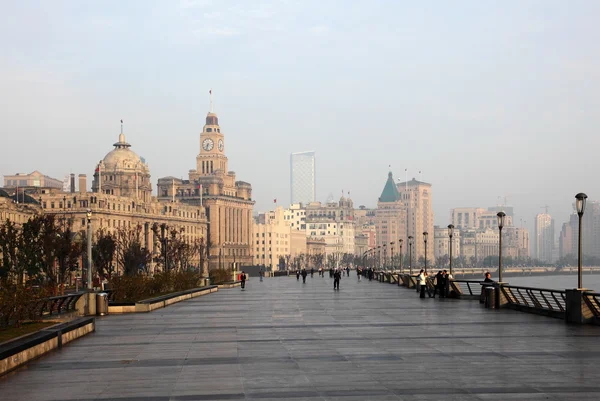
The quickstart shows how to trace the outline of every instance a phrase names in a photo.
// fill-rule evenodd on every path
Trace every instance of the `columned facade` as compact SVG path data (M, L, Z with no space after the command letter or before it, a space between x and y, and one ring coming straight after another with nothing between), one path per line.
M166 177L158 179L158 198L163 201L177 201L205 207L209 224L208 233L208 260L210 269L222 268L236 270L253 263L252 252L252 230L253 224L252 211L254 203L252 199L252 187L248 182L236 181L236 173L228 170L228 159L225 154L225 139L220 127L217 115L211 111L206 118L206 123L200 135L200 150L196 160L196 170L190 170L188 179L184 180L173 177Z

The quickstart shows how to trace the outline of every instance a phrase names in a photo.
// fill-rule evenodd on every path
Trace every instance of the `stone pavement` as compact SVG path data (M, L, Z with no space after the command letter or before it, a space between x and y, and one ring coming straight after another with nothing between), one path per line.
M98 319L97 331L0 379L0 397L1 401L74 400L162 401L175 400L345 400L600 400L600 327L567 325L560 320L513 311L491 311L483 309L477 301L419 299L414 291L388 284L342 277L340 292L332 290L332 279L315 276L304 285L293 277L270 278L261 283L255 278L251 279L245 291L235 288L187 301L147 314L114 315Z

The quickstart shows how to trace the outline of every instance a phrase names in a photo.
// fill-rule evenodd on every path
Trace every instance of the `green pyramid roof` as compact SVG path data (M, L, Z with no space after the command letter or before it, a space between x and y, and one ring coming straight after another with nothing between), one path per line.
M389 172L387 181L381 195L379 199L380 202L395 202L400 199L400 195L396 186L393 179L392 172Z

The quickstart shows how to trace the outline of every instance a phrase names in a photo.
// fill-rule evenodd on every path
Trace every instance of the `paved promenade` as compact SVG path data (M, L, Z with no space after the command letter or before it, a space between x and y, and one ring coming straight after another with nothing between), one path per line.
M97 332L68 345L0 379L0 400L116 400L121 401L222 400L428 400L600 400L600 327L566 325L563 321L514 311L485 311L477 301L419 299L414 291L392 285L343 277L340 292L332 290L332 279L315 276L304 285L292 278L251 279L245 292L235 288L187 301L148 314L114 315L98 319Z

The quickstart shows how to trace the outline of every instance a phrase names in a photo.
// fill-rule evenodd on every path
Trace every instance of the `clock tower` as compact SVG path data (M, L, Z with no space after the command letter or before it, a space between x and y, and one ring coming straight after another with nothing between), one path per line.
M188 180L171 176L160 178L158 182L158 199L165 202L176 200L203 207L209 224L207 235L204 240L206 245L205 256L208 269L226 269L233 272L253 263L252 209L254 204L251 184L243 181L236 180L236 172L228 170L228 160L224 152L224 136L221 131L217 115L213 112L211 92L211 106L200 136L200 149L196 159L196 169L189 171Z
M197 164L196 172L200 176L204 176L218 174L226 174L228 171L228 160L224 153L224 137L220 130L217 115L211 111L207 114L206 123L200 136L200 152L196 158Z

